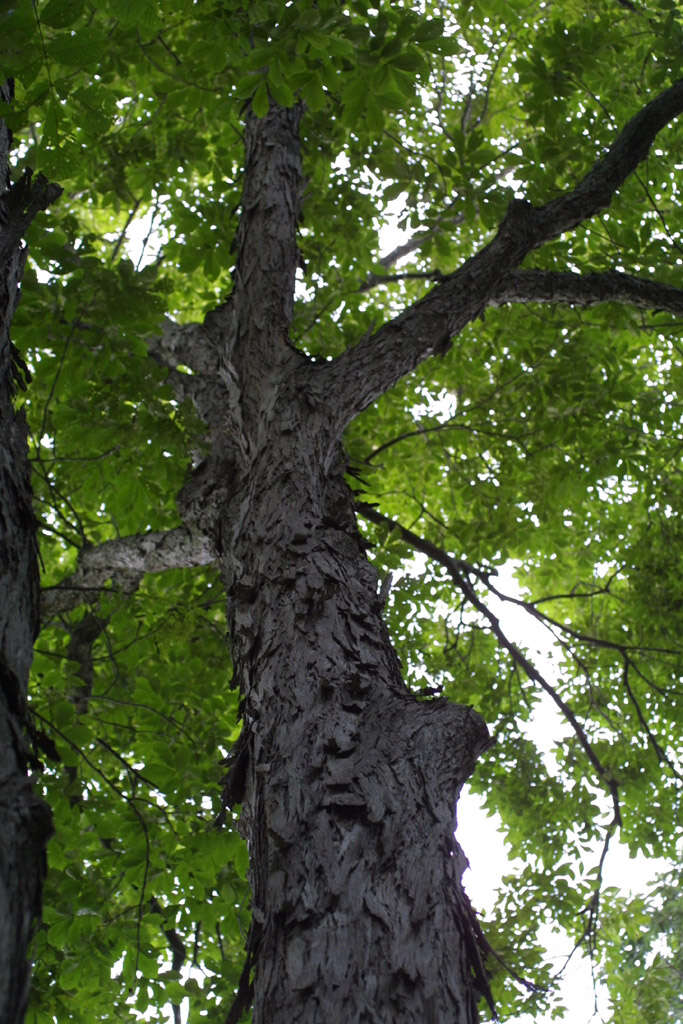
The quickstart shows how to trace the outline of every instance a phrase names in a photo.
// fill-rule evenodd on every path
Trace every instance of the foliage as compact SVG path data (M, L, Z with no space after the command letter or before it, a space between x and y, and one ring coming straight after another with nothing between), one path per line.
M241 191L243 112L303 100L304 216L293 340L312 357L333 357L428 289L436 273L452 271L489 239L514 193L542 203L575 184L638 108L683 73L683 26L675 0L545 4L492 0L446 4L177 0L33 0L0 13L3 71L16 79L16 102L2 111L18 142L16 173L28 165L64 185L63 200L30 228L31 256L13 334L33 373L27 404L46 587L73 571L79 549L117 537L177 526L176 500L200 432L194 413L177 402L145 345L166 312L182 321L201 318L228 290ZM531 997L500 967L495 990L502 1014L539 1009L554 999L550 968L536 944L537 925L552 920L591 948L610 990L616 1020L662 1020L654 976L675 970L667 956L632 952L657 925L658 906L596 897L601 844L617 832L609 782L616 782L624 840L633 854L674 857L676 806L675 742L680 723L681 551L681 325L668 314L606 303L585 309L545 305L502 307L463 330L446 358L430 360L350 426L346 443L362 499L469 566L471 587L487 603L497 569L513 558L530 612L551 616L560 665L551 685L570 706L607 774L596 775L575 732L559 726L552 758L543 757L527 734L541 692L443 566L432 560L415 569L412 546L389 523L366 522L379 573L402 569L386 614L411 685L439 690L482 711L497 739L472 781L489 811L499 813L521 872L506 880L487 933L507 964L542 987ZM222 1021L238 978L248 919L245 848L233 825L219 830L221 761L237 733L220 582L211 569L135 577L93 605L45 624L36 652L32 703L37 725L55 743L61 761L46 760L42 781L57 820L29 1021L164 1019L163 1005L190 996L193 1016ZM679 173L682 128L673 124L602 216L535 252L526 266L591 272L615 268L677 284L683 258ZM415 243L398 267L381 260L380 228L394 217ZM178 939L194 972L179 974Z

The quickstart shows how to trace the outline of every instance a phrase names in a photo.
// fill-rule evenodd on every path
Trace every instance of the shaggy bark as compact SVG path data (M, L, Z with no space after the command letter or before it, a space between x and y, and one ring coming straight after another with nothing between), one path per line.
M50 809L35 792L25 770L31 758L27 738L27 690L33 643L38 630L39 586L35 522L32 510L25 417L14 409L13 398L17 386L24 386L25 366L10 341L10 325L19 295L19 285L27 253L20 239L37 211L46 207L60 192L40 177L33 181L28 173L13 186L9 179L9 153L12 136L0 120L0 823L0 1022L18 1024L23 1020L28 994L30 971L27 956L28 944L40 910L41 891L45 868L45 846L52 829ZM0 100L11 101L11 84L0 82Z
M476 1021L478 992L487 988L476 925L459 880L465 862L453 841L457 794L489 737L477 713L445 702L419 703L407 690L383 620L376 575L367 560L355 520L334 405L319 379L319 368L293 349L288 340L297 256L295 242L301 178L297 131L300 111L273 108L264 119L247 118L245 188L234 287L230 301L209 322L221 370L211 379L195 374L213 451L182 491L180 505L188 527L212 537L226 586L233 663L243 696L244 735L226 789L242 807L242 825L250 847L253 917L248 963L255 963L254 1020L257 1024L332 1021ZM193 350L192 331L158 348L171 363L181 349Z
M343 479L343 459L326 469L319 447L328 430L324 416L316 415L291 390L278 401L289 425L270 434L243 493L235 495L234 513L225 512L224 535L230 532L232 545L223 557L234 665L244 696L246 783L243 799L243 825L251 848L254 928L250 942L257 962L254 1007L254 1022L400 1021L411 1022L476 1021L479 990L486 991L475 925L459 880L465 862L453 840L456 796L488 741L486 726L473 710L440 701L420 704L406 689L382 617L376 575L366 558L353 514L353 497ZM248 493L248 516L239 515Z

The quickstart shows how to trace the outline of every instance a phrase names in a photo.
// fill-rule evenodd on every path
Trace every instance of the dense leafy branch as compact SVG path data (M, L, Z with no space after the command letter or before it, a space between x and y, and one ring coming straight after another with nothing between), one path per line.
M603 868L612 838L622 823L618 784L611 771L604 766L573 710L517 645L506 636L497 617L477 594L468 577L475 574L500 601L511 600L491 585L489 575L466 562L452 557L436 545L381 513L372 505L359 502L356 507L366 519L396 531L413 550L419 551L445 568L453 581L473 608L480 613L488 624L499 645L511 655L515 666L519 668L549 696L573 730L602 784L610 794L613 810L612 818L606 827L592 892L586 906L587 918L586 923L562 969L557 973L558 978L576 949L587 939L591 956L594 952L602 887ZM664 753L654 739L636 699L627 683L628 669L625 661L625 680L629 695L636 706L638 717L649 739L654 741L657 751ZM533 614L534 609L523 602L516 601Z
M538 208L525 200L513 200L493 240L455 272L449 275L426 296L321 370L326 385L336 393L342 424L347 423L423 360L446 351L452 338L481 313L506 286L507 276L534 249L578 225L609 206L617 190L646 156L659 131L683 110L683 79L661 94L639 111L626 126L606 153L574 189Z
M131 811L139 824L144 837L145 849L145 857L140 897L139 897L136 916L136 959L140 954L140 933L143 907L145 902L150 860L150 839L147 821L137 805L137 799L134 795L128 796L116 781L109 777L93 760L84 749L75 744L65 733L41 715L33 708L32 713L73 750L104 783L108 788L112 790ZM154 800L149 799L145 801L155 806ZM123 760L120 754L116 754L117 760Z
M490 574L462 560L456 560L435 545L380 513L370 505L359 503L358 508L366 518L398 530L403 538L413 546L444 566L467 599L486 619L500 644L511 654L515 663L521 668L549 694L574 728L572 718L567 715L554 690L520 650L504 635L498 619L479 598L466 577L474 575L497 600L520 608L549 630L554 639L578 661L576 654L572 651L563 636L567 636L580 644L612 650L620 656L622 663L622 683L642 728L660 764L666 764L674 777L680 778L680 773L656 737L648 723L639 701L629 683L629 669L640 673L634 658L635 652L678 655L680 650L614 641L582 632L540 611L537 606L543 599L532 601L505 594L492 583ZM607 591L603 588L584 593L561 596L565 597L591 597Z

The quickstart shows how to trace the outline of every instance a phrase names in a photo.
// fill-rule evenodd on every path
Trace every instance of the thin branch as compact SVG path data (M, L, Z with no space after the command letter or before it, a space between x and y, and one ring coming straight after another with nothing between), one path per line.
M575 953L582 945L587 938L589 952L592 958L595 952L595 944L602 886L604 864L608 853L611 840L619 823L615 815L607 826L600 856L597 867L596 879L590 899L585 908L588 912L588 919L573 947L560 968L555 974L555 978L561 977Z
M136 215L142 201L141 199L135 199L134 204L129 213L123 228L122 229L114 244L110 258L110 263L113 264L125 239L129 227Z
M361 293L371 289L379 285L393 283L403 280L416 280L439 281L444 275L437 269L430 271L420 272L416 271L384 275L382 274L371 273L366 279L358 290Z
M629 668L632 667L638 671L630 658L625 653L623 660L622 682L629 698L634 707L636 715L660 764L666 764L676 778L680 779L681 775L658 741L656 737L650 728L629 681Z
M581 632L540 611L537 606L538 602L529 602L523 599L504 594L495 587L487 577L485 582L490 591L501 601L513 604L526 610L528 614L550 629L556 629L582 643L615 651L622 654L634 651L677 656L682 652L678 649L635 644L629 644L610 640Z
M363 516L380 525L388 526L399 533L408 544L445 568L458 588L467 598L470 603L487 621L500 646L508 651L516 664L524 670L525 674L548 694L572 728L580 744L598 776L611 796L615 823L620 826L621 820L617 782L610 771L603 765L584 730L570 706L547 681L516 644L509 640L501 628L499 620L479 597L470 582L462 573L463 563L453 558L433 543L419 536L376 510L373 506L358 502L356 506Z
M136 916L136 946L135 973L137 973L141 948L141 928L142 916L151 858L151 846L148 826L144 816L137 806L137 798L132 795L128 797L122 789L114 782L89 758L87 754L53 723L43 716L33 708L31 713L46 725L75 751L95 774L99 776L128 806L134 814L141 826L145 841L145 859Z

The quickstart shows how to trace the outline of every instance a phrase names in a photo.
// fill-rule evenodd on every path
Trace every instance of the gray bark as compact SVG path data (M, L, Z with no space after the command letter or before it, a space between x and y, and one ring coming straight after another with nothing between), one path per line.
M20 239L36 212L49 204L59 193L41 177L32 182L29 174L11 187L9 180L10 132L0 120L0 1020L4 1024L18 1024L23 1020L28 996L30 972L27 947L40 912L41 889L45 870L45 847L52 829L50 809L36 793L26 773L30 755L27 737L27 691L33 644L38 628L39 586L35 523L32 508L24 415L14 409L13 398L16 388L24 383L22 363L10 340L10 327L27 252ZM11 84L0 82L0 98L7 103L11 98Z
M95 603L110 580L117 589L124 591L145 574L180 568L191 568L210 564L215 561L216 553L206 537L200 533L191 531L183 527L163 532L149 532L108 541L96 547L83 547L80 552L76 571L57 585L43 589L41 595L41 622L45 622L84 603Z
M319 458L326 425L292 392L280 397L289 428L276 427L265 442L250 479L223 517L223 535L230 534L229 554L223 556L235 672L244 693L245 737L240 768L245 777L244 793L232 793L243 802L243 824L251 851L254 925L250 942L256 958L254 1024L305 1022L474 1022L479 989L486 990L476 927L459 879L465 862L453 840L457 794L489 739L484 723L473 710L440 701L421 703L407 691L381 615L376 575L366 558L354 518L352 496L342 477L343 464ZM249 515L239 515L248 492Z

